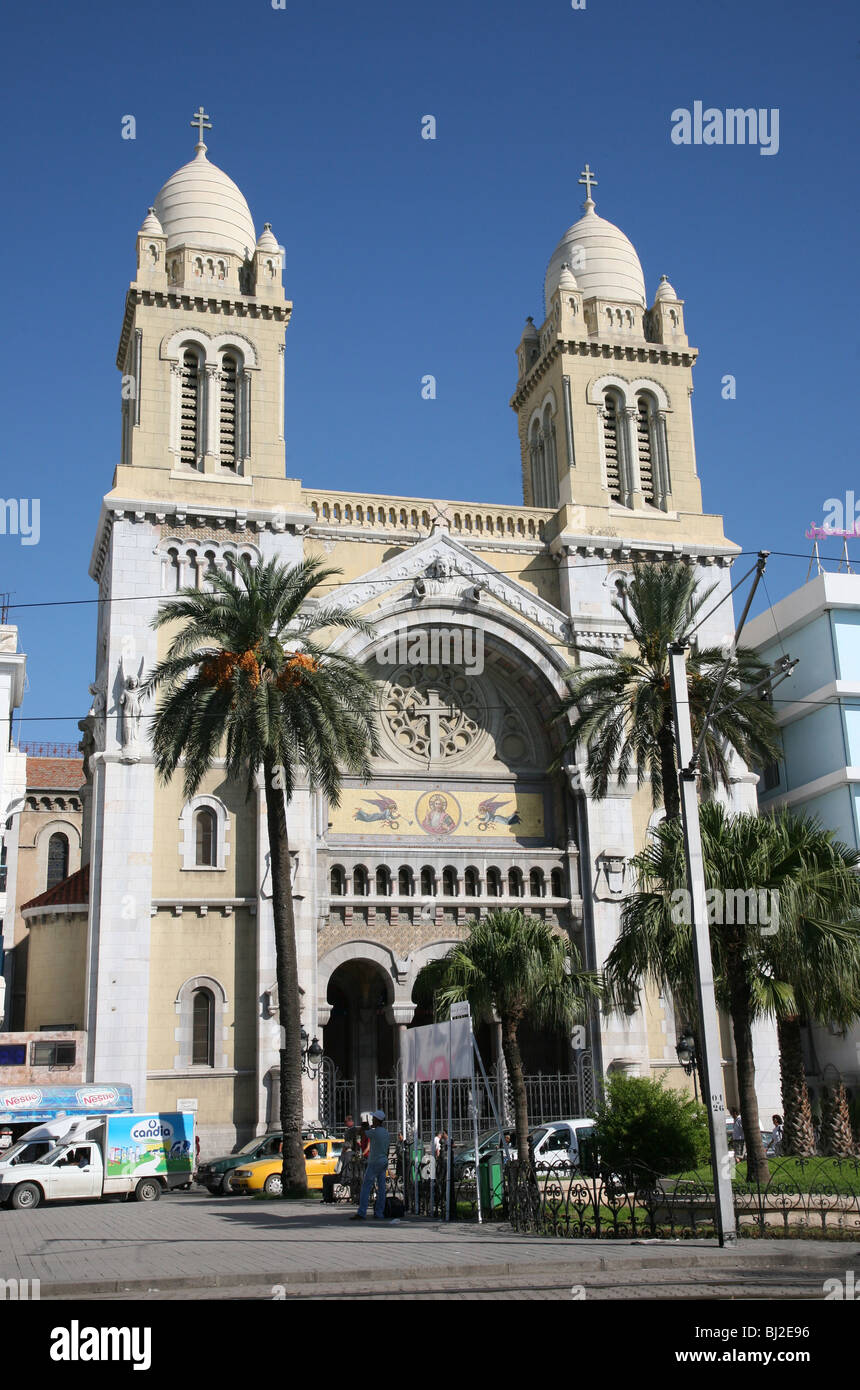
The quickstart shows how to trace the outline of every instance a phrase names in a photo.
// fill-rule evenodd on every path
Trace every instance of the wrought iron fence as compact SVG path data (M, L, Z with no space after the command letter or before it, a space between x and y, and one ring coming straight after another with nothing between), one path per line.
M343 1133L346 1116L351 1114L355 1117L356 1101L356 1088L354 1079L342 1079L338 1070L330 1058L325 1057L322 1061L318 1081L318 1109L320 1121L330 1134Z
M710 1166L689 1174L661 1177L635 1163L626 1164L622 1173L580 1170L569 1163L538 1164L535 1169L515 1161L505 1166L505 1210L514 1229L523 1233L572 1238L686 1238L715 1234L715 1187ZM740 1236L860 1238L860 1158L772 1160L769 1182L747 1181L744 1164L739 1164L733 1181L734 1209Z
M591 1053L585 1050L578 1054L575 1073L536 1073L524 1077L529 1125L534 1126L563 1119L584 1118L592 1112L597 1093ZM403 1091L399 1063L395 1077L375 1079L376 1108L383 1109L391 1121L396 1115L398 1128L404 1133L410 1130L424 1135L449 1124L448 1081L417 1083L418 1113L416 1117L415 1084L406 1086L406 1111L403 1115ZM472 1106L476 1106L479 1131L485 1131L495 1126L493 1106L482 1079L476 1078L474 1091L468 1078L451 1082L451 1134L456 1140L467 1141L473 1136ZM488 1075L489 1090L501 1123L508 1128L513 1122L514 1106L510 1080L501 1059Z

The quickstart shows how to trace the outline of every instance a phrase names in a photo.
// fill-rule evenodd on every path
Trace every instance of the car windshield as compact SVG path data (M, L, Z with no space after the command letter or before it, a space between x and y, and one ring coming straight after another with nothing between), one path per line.
M238 1155L252 1154L260 1147L261 1141L258 1135L258 1137L251 1140L238 1150Z
M62 1156L70 1151L68 1146L60 1146L51 1149L37 1161L39 1164L46 1165L52 1164L60 1159Z
M548 1127L543 1126L530 1131L529 1136L535 1146L550 1132Z

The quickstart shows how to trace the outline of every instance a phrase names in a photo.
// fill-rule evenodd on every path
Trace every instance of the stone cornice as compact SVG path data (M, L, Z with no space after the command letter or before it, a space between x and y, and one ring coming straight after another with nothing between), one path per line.
M605 560L609 563L632 564L639 560L651 560L657 557L687 560L731 566L740 548L730 543L721 546L705 542L673 542L654 539L613 537L594 535L576 535L563 532L549 543L550 552L560 562L567 557L577 557L587 560Z
M268 508L252 507L218 506L212 502L178 503L162 499L130 499L109 497L103 501L90 563L89 573L94 580L99 580L113 525L116 519L182 527L207 526L228 527L254 534L269 530L280 535L288 531L303 535L314 515L302 506L291 510L278 506Z
M134 322L134 312L137 305L184 309L198 313L229 313L238 318L262 319L288 323L293 307L291 300L274 303L251 296L220 293L194 292L180 287L157 290L143 288L133 284L127 292L122 326L116 361L117 368L122 371L125 365L129 340Z
M555 359L564 354L621 362L646 363L692 367L698 357L698 349L690 347L680 349L667 345L644 343L636 346L593 339L567 340L560 335L556 341L533 365L517 387L510 401L510 406L515 410L519 409L531 393L534 387L546 373Z

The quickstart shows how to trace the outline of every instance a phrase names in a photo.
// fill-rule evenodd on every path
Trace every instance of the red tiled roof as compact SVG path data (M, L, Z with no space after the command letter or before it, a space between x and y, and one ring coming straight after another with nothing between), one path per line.
M27 789L65 789L78 790L84 782L83 760L79 758L66 758L36 757L27 755Z
M86 904L89 900L89 863L57 884L22 905L21 912L35 907Z

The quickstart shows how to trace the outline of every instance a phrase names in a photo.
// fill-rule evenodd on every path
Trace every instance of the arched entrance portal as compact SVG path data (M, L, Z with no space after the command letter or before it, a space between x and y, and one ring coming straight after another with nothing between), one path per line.
M376 1077L393 1077L396 1061L396 1031L385 1015L394 995L392 980L377 963L364 959L353 959L339 966L332 975L328 986L327 999L332 1008L329 1021L324 1028L323 1044L325 1053L337 1069L339 1081L354 1083L354 1105L357 1112L372 1110L376 1104Z

